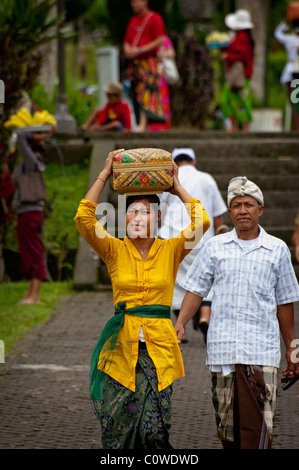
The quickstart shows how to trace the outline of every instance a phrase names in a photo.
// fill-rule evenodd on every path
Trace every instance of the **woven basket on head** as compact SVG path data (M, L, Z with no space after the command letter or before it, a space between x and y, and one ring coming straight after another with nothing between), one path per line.
M172 187L173 185L173 173L172 154L162 149L152 148L140 148L123 151L115 155L113 159L112 170L112 186L115 191L125 194L141 194L160 193Z

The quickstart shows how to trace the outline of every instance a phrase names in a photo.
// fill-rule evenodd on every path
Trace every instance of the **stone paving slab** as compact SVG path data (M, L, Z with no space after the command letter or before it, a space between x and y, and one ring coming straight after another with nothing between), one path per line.
M101 449L100 426L92 411L88 396L90 354L106 321L111 317L113 311L111 291L73 293L63 300L48 322L33 329L17 344L13 352L0 367L0 449ZM217 436L210 394L210 375L205 364L206 348L201 333L194 331L190 322L187 327L189 343L184 346L183 355L187 377L175 381L173 397L173 423L171 431L171 443L175 449L221 449ZM282 392L279 384L277 418L275 428L274 449L297 449L299 444L299 386L297 384L286 392ZM299 338L299 308L296 304L296 337ZM33 309L34 305L23 308ZM283 355L282 369L285 363Z

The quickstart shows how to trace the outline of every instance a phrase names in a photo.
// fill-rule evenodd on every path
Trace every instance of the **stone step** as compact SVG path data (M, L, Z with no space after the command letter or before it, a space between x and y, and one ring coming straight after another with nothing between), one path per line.
M66 163L74 161L79 162L89 157L94 143L106 142L111 142L114 148L135 148L146 147L163 148L171 152L176 147L192 147L196 153L198 158L214 158L221 159L226 158L261 157L269 158L282 157L295 157L299 158L299 136L297 132L283 133L251 133L228 133L220 131L193 131L180 130L172 131L140 134L136 133L114 133L97 133L89 134L90 139L87 143L84 139L85 134L81 133L66 136L60 135L55 135L55 141L57 141L63 153L64 157ZM47 153L46 155L49 160L58 158L57 150L53 144L47 146Z
M251 135L250 133L242 134L240 133L236 134L208 132L189 132L184 131L179 132L140 134L129 134L118 136L114 140L117 148L155 147L159 147L171 151L176 147L192 147L198 157L203 156L218 158L229 157L233 156L239 158L252 155L256 157L261 156L267 157L286 156L299 156L299 136L280 133L257 134Z
M267 176L248 173L247 178L254 181L261 189L264 193L267 191L272 191L276 190L285 191L294 191L298 190L299 186L299 178L297 174L295 176L294 174L286 176L274 175ZM213 174L214 178L217 183L220 190L226 190L229 182L232 177L241 175L232 173L225 175L221 175Z
M116 142L123 141L131 141L144 140L148 141L153 139L169 141L169 140L174 141L188 139L193 141L196 140L219 140L242 141L259 140L263 141L267 140L284 141L298 141L299 137L297 131L287 132L229 132L222 130L191 130L186 128L182 129L171 129L166 131L137 133L120 133L116 136L114 131L107 132L93 133L88 134L91 140L95 141L104 140L112 140ZM78 131L79 132L66 134L65 135L56 133L55 136L64 141L65 139L73 141L78 139L82 140L86 135L86 133Z
M277 211L278 207L280 210L284 209L299 208L299 183L297 190L292 191L280 190L269 190L264 193L265 205L266 208L275 208Z
M181 139L180 141L160 141L156 139L154 140L124 142L123 140L116 142L119 144L115 147L128 149L145 147L160 148L172 152L175 147L191 147L198 158L203 157L219 158L219 159L235 157L236 158L241 158L250 156L267 158L282 157L299 157L299 149L298 142L290 144L289 142L283 142L279 143L270 141L266 143L262 142L253 142L201 141L193 141Z
M295 219L299 208L289 209L270 209L266 208L260 220L262 225L266 227L288 227L286 226L293 228ZM228 213L225 216L225 220L227 224L232 222Z
M220 158L207 158L199 157L197 161L197 168L203 172L207 172L213 175L220 175L227 174L229 169L235 175L240 175L255 174L267 176L272 175L286 176L295 174L299 175L299 158L292 157L284 158L277 157L275 158L248 158L248 157L239 159L235 157L219 159Z
M290 248L292 245L292 236L294 228L294 226L264 226L266 225L262 223L261 219L261 224L266 231L270 234L285 241L285 242Z
M282 190L278 191L274 190L264 191L265 209L273 209L281 211L287 209L294 209L299 208L299 187L298 190L290 191L286 191ZM225 202L226 202L227 193L226 189L220 191Z

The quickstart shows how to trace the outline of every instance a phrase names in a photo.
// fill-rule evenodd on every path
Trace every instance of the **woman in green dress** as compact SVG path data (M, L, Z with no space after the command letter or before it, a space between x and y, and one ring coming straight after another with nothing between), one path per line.
M233 40L223 52L221 57L226 63L227 74L229 74L233 66L238 62L243 64L244 80L244 86L240 89L234 89L230 84L228 78L225 84L221 95L220 102L221 110L225 118L230 118L233 131L241 130L248 130L249 122L252 121L252 112L250 84L250 80L253 72L254 58L254 42L252 38L251 31L253 27L249 12L245 10L237 10L236 13L225 16L225 23L230 30L235 32L235 36Z

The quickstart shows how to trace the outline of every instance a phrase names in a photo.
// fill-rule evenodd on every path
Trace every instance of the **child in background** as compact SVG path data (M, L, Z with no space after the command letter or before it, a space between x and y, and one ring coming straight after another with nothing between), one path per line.
M82 127L83 130L88 131L120 131L127 132L131 131L132 126L131 111L128 103L123 99L121 97L123 90L122 84L118 82L112 82L103 90L106 92L108 101L104 108L95 108L84 125Z

